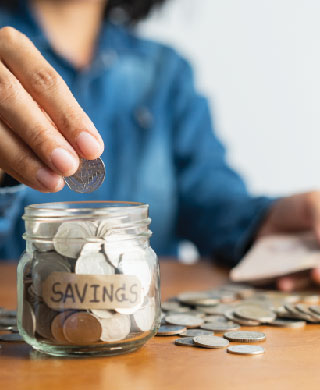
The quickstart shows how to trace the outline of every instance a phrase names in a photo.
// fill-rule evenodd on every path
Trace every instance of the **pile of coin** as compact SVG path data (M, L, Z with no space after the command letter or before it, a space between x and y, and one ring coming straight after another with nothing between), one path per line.
M319 295L312 293L286 293L275 291L259 290L245 285L233 284L228 284L216 289L199 292L184 292L162 303L162 323L157 336L168 336L179 335L180 339L175 340L175 344L181 346L203 347L208 348L227 348L230 342L239 342L243 343L264 341L267 337L261 332L242 331L241 326L249 327L266 326L294 328L304 327L308 323L320 323L320 316ZM265 352L261 346L243 345L229 346L226 352L243 355L255 355Z
M34 236L46 236L45 242L35 239L29 247L22 260L25 264L23 275L22 333L29 337L55 345L90 345L96 343L114 343L125 340L130 341L152 333L157 325L159 301L157 257L148 244L148 239L142 240L124 230L119 233L114 227L120 222L115 219L107 219L99 221L77 220L61 222L56 219L57 222L45 223L34 223L26 228ZM100 300L111 302L112 306L95 306ZM134 278L137 284L131 284L129 289L126 277ZM122 275L123 277L119 285L110 284ZM110 281L108 290L103 284L106 277ZM123 307L123 301L130 301L131 305ZM48 281L51 281L49 293L47 288ZM90 306L82 308L84 302ZM118 308L115 302L119 302Z
M21 336L20 336L18 332L16 314L17 314L15 310L8 310L4 308L0 308L0 331L11 332L7 334L0 334L0 342L3 341L7 341L11 342L16 341L21 341L23 340Z

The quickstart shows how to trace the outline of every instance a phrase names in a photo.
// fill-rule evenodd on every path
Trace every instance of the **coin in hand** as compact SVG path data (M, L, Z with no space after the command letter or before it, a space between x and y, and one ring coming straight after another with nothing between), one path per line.
M63 178L65 181L69 188L74 191L80 193L90 193L96 190L100 187L103 182L105 178L105 166L102 160L100 158L93 160L89 160L81 159L79 168L75 174L71 176Z

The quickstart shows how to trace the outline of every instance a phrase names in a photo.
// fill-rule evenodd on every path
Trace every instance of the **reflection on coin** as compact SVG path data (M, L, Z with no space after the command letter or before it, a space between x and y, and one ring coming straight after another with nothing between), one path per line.
M218 348L224 348L228 346L229 345L229 341L223 338L217 336L209 335L199 335L201 336L196 336L194 339L195 344L201 346L201 347L217 349Z
M68 342L64 334L63 329L64 322L68 316L69 316L75 312L71 310L67 310L57 315L53 320L51 324L51 331L52 335L56 341L62 344L67 344Z
M182 325L188 328L196 328L202 325L203 323L203 319L199 317L187 315L188 314L175 314L177 315L166 316L165 320L166 320L167 323L175 325Z
M100 187L103 182L105 178L105 166L102 160L100 158L93 160L89 160L81 159L79 168L75 174L71 176L64 178L66 183L70 189L76 192L81 193L90 193L96 190Z
M217 322L215 323L211 322L213 323L206 323L202 325L201 324L201 329L210 330L216 332L223 332L227 331L240 329L240 326L237 324L228 322L228 323Z
M14 333L15 334L10 334L0 335L0 341L7 342L17 342L24 341L23 337L18 334Z
M214 332L212 331L200 329L188 329L179 335L182 337L195 337L201 335L214 335Z
M122 340L126 338L130 332L130 317L126 315L116 314L110 318L106 319L99 319L102 329L101 340L107 342L114 342Z
M305 327L306 323L305 321L301 321L285 320L276 320L272 322L268 324L268 325L276 327L287 328L301 328Z
M56 251L60 254L67 257L74 258L78 257L84 244L85 244L88 238L92 238L96 236L97 226L92 222L88 221L84 222L79 221L77 222L65 222L60 225L53 239L54 246Z
M71 343L77 345L88 345L96 342L100 340L102 329L99 320L91 314L82 312L70 315L64 322L63 329L64 337Z
M197 345L195 343L193 337L185 337L187 338L183 338L177 339L175 341L175 345L180 346L193 346L193 347Z
M245 342L253 342L264 341L266 338L265 334L261 332L241 331L231 331L224 334L224 337L230 341Z
M179 335L185 331L187 330L185 326L175 325L161 325L156 335L159 336L166 336Z
M262 354L265 352L264 348L260 347L261 346L247 345L235 345L237 346L232 346L228 347L227 352L240 355L255 355Z

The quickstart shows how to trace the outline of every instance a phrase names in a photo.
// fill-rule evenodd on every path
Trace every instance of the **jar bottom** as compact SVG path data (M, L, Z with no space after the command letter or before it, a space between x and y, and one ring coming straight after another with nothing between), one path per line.
M139 337L138 339L126 342L123 341L118 343L107 343L88 346L77 346L55 345L43 341L39 341L24 334L23 336L26 342L35 350L41 353L58 357L93 357L114 356L133 352L141 348L155 333L155 330L145 335L143 338Z

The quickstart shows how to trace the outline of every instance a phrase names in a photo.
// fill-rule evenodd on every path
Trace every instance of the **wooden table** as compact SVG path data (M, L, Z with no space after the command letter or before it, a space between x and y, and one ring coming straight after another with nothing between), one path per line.
M177 347L173 343L176 337L155 337L137 352L117 357L75 359L46 357L34 351L24 343L3 344L0 353L0 389L57 390L71 389L83 390L95 389L112 390L154 390L161 389L166 390L239 389L279 389L283 390L320 389L320 325L309 325L304 329L277 329L266 327L258 327L267 334L267 341L259 344L264 346L266 351L264 355L249 357L232 355L223 350L210 350L187 347ZM166 261L161 264L162 292L163 299L184 290L201 289L217 286L227 279L227 273L205 262L195 265L184 265ZM15 309L16 301L15 278L15 266L0 264L0 305Z

